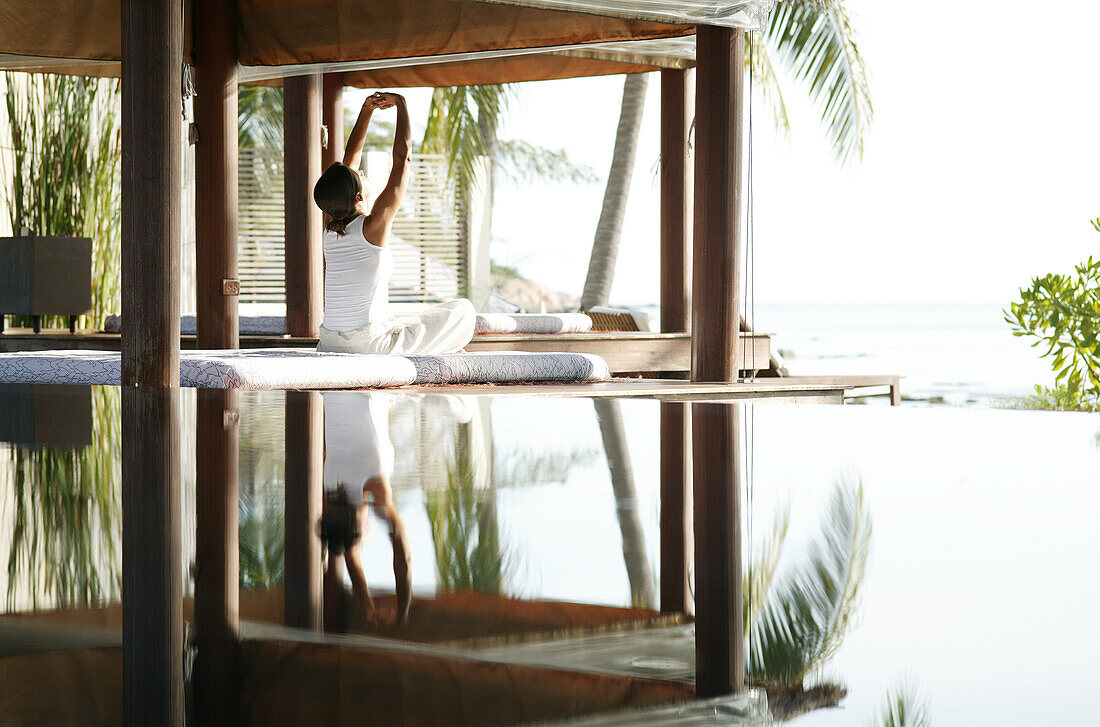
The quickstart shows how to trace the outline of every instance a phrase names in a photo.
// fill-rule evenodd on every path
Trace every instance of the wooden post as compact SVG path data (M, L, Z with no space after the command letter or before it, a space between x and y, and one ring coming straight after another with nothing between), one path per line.
M126 386L122 390L122 494L123 518L122 571L123 604L123 724L132 727L152 725L184 727L184 712L180 538L179 388Z
M236 2L219 0L196 0L194 7L194 52L196 63L195 121L198 133L195 152L195 190L197 347L201 349L234 349L239 347L238 294L237 206L238 202L238 115Z
M321 246L322 214L313 201L312 190L321 173L320 116L321 87L320 74L284 78L285 238L284 254L287 315L287 331L291 336L314 337L318 336L322 313L323 255Z
M694 112L688 70L666 69L661 71L661 154L660 161L661 199L661 332L681 332L690 330L691 264L691 187L688 166L688 132Z
M344 148L343 73L328 73L323 75L322 110L322 124L328 128L328 145L322 149L321 170L327 169L332 163L342 160Z
M196 450L200 455L197 460L196 495L196 555L194 621L197 651L193 680L194 711L197 724L228 727L236 724L236 692L239 627L239 391L228 389L199 389L197 393Z
M132 727L147 725L182 726L184 720L179 486L180 482L178 399L179 368L179 257L180 251L182 0L124 1L121 6L122 170L121 249L122 264L122 477L123 521L122 569L123 605L123 724Z
M697 404L692 403L695 562L696 693L701 698L737 693L744 689L744 643L739 491L740 477L743 467L740 449L739 426L742 408L739 404Z
M661 332L690 331L691 265L690 226L691 188L688 170L688 133L693 113L689 71L666 69L661 74ZM661 483L660 548L660 609L666 613L684 613L691 610L690 557L692 547L691 528L691 455L690 424L686 404L669 402L660 404L660 471Z
M122 7L122 42L121 279L122 325L122 383L128 386L177 386L179 381L179 284L181 221L181 134L182 0L124 0Z
M692 381L731 382L739 373L734 351L738 340L740 299L740 213L742 194L742 152L744 49L744 32L738 29L698 25L697 31L695 192L694 209L693 278L692 295Z
M691 581L689 576L692 550L692 507L691 432L687 404L676 402L661 402L660 410L660 608L663 613L688 613L692 611Z
M322 396L317 391L287 391L285 408L285 500L284 593L284 625L298 628L319 629L321 625L321 591L322 587L321 548L317 527L321 513L324 439Z

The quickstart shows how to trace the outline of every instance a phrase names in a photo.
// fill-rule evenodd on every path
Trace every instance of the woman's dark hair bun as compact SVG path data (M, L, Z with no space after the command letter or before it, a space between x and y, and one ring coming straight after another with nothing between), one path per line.
M321 176L315 185L313 192L315 202L320 209L331 217L325 228L341 235L345 234L346 227L357 215L357 197L362 191L361 181L358 174L349 167L339 162L334 162Z

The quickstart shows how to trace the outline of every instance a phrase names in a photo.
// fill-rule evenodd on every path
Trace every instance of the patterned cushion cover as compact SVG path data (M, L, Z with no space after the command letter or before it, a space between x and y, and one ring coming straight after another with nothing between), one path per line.
M416 384L495 383L555 381L591 381L611 378L608 366L602 358L591 354L569 353L477 352L434 356L408 356L417 369Z
M285 316L271 315L241 315L239 319L239 333L245 335L284 335L286 331L286 321ZM195 335L197 330L196 315L183 315L180 320L181 330L181 335ZM104 331L110 333L119 333L121 329L121 316L117 314L111 314L105 319Z

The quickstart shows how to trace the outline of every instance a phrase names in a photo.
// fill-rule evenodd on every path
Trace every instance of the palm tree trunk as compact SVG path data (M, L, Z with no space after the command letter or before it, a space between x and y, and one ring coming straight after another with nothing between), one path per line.
M582 311L597 306L607 305L612 285L621 233L633 170L649 75L644 73L626 75L622 105L612 160L601 213L596 232L587 276L581 300Z
M637 511L637 497L619 400L596 397L593 401L596 411L617 505L617 513L622 539L623 554L630 586L632 606L652 609L656 602L653 578L646 552L644 532Z

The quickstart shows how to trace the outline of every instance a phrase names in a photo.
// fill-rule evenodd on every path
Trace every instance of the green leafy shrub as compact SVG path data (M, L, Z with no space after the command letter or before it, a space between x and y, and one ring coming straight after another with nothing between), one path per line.
M1020 289L1020 300L1011 304L1004 317L1012 327L1014 336L1033 338L1032 347L1045 347L1042 357L1051 357L1056 386L1052 389L1037 388L1036 396L1050 403L1063 404L1059 408L1095 410L1100 407L1100 355L1097 348L1100 335L1100 261L1091 258L1077 266L1073 275L1051 274L1034 278L1029 288ZM1100 232L1099 218L1090 223Z

